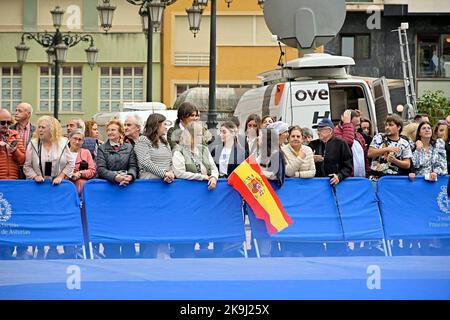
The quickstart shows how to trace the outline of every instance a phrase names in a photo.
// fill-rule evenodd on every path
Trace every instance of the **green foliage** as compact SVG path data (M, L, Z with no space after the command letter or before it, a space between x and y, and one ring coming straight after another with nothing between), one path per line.
M442 90L432 91L427 89L422 96L417 99L417 108L419 113L424 113L428 114L433 125L435 125L437 121L441 119L445 119L450 113L450 99L446 97Z

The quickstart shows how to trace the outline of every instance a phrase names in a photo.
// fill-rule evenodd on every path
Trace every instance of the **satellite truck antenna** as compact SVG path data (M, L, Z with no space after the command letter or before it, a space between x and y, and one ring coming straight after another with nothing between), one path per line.
M343 26L346 15L346 4L345 0L265 0L264 11L265 20L268 27L272 34L277 35L278 40L290 47L301 49L313 49L321 46L327 43L335 37Z

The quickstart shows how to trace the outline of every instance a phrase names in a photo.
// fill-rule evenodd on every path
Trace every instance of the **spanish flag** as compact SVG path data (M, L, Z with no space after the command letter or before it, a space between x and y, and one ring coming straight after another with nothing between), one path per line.
M256 217L265 221L266 227L269 234L272 235L283 230L293 223L292 220L283 207L277 195L267 179L264 175L253 154L237 167L228 178L228 183L236 189L250 206L255 214Z

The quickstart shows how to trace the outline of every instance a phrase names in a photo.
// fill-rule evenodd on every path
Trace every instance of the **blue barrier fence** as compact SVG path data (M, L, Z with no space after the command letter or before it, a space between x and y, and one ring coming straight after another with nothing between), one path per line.
M370 181L366 179L352 178L345 180L334 189L330 187L328 179L287 179L283 187L276 190L287 212L294 220L295 224L270 238L275 241L347 241L415 238L419 239L450 238L450 204L446 190L448 177L440 177L437 183L428 182L419 177L412 183L405 177L382 177L378 183L378 192L375 193ZM91 180L85 186L83 197L85 205L89 241L106 243L155 242L185 243L190 242L236 242L245 240L245 231L242 216L242 200L238 193L228 185L226 180L219 180L216 190L208 191L205 183L179 180L169 185L157 181L139 180L124 188L102 180ZM75 187L68 181L53 187L49 181L39 185L33 181L0 181L0 245L83 245L83 230L78 199ZM249 210L253 238L262 239L268 237L263 221L255 219Z
M35 182L22 180L14 181L0 180L0 245L50 245L54 244L67 245L82 245L84 241L80 211L80 201L75 187L70 181L63 181L59 186L53 186L49 180L39 185Z
M407 178L397 177L384 177L379 180L378 185L378 196L380 203L380 208L385 227L386 233L388 239L415 239L450 238L450 201L447 195L447 188L448 176L443 176L438 178L438 182L433 182L425 181L423 177L418 177L412 184Z
M166 184L156 180L140 180L136 181L125 188L115 185L103 180L92 180L85 184L83 195L85 206L89 238L91 242L114 243L122 243L139 242L143 243L156 242L184 243L195 242L227 242L236 241L243 242L245 238L245 230L242 212L242 200L239 194L224 180L219 181L215 190L208 191L206 182L177 180L170 184Z

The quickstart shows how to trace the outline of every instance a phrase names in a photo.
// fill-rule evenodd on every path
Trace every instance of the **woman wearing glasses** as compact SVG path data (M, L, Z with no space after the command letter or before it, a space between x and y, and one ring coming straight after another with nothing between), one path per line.
M70 180L74 183L77 189L79 196L81 197L84 184L90 179L94 178L96 174L96 164L89 150L82 148L84 141L84 133L78 129L73 131L69 134L70 150L76 157L74 171L72 176Z

